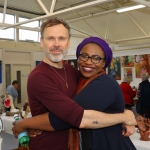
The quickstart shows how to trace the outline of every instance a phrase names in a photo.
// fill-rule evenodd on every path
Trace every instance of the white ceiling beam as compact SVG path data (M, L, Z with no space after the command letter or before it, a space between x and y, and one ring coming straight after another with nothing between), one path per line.
M89 35L83 32L81 32L75 29L71 28L71 30L74 30L82 34L83 35L77 34L71 34L71 37L84 38L92 35ZM22 26L17 26L14 28L20 29L27 30L40 32L40 29L38 28L34 28ZM4 23L0 23L0 26L6 26L4 27L10 26L10 24Z
M55 12L54 11L55 6L56 2L56 0L53 0L51 5L50 12L51 13Z
M146 5L144 6L150 7L150 2L143 0L130 0L136 3Z
M27 30L33 31L37 31L40 32L40 29L38 28L34 28L22 26L16 26L15 28ZM11 24L4 23L0 23L1 28L2 26L9 27Z
M75 29L71 27L71 29L80 33L86 36L91 36L91 35L83 32L79 30Z
M89 36L83 35L75 34L71 34L71 37L81 38L85 38Z
M41 0L37 0L37 1L40 5L46 14L48 15L49 13L47 9Z
M116 9L114 9L102 12L96 13L92 13L88 15L82 17L78 17L73 19L66 20L66 22L71 22L83 19L89 18L95 16L97 16L109 13L117 11L118 9L117 7ZM121 9L125 8L127 7L120 7L119 9Z
M116 40L112 40L111 42L108 43L118 43L128 41L137 40L146 39L150 38L150 36L143 36L141 37L130 38L124 39Z
M96 36L101 37L88 23L83 19L81 21L83 22L85 26L87 26L88 29ZM80 17L79 13L75 11L73 11L75 14L76 15L79 17Z
M2 23L5 23L5 19L6 11L7 4L7 0L4 0L4 6L3 15L3 19Z
M140 27L140 25L130 14L126 12L127 15L134 23L143 33L145 36L148 36L148 34L142 27L141 25Z
M107 27L106 25L106 30L104 38L107 39L108 39L110 29L112 17L113 13L109 13L108 18ZM110 11L112 9L114 5L111 3L110 6Z
M56 12L46 15L38 17L36 17L32 19L27 20L22 22L17 23L8 27L3 28L1 29L6 29L10 28L24 24L38 20L44 19L52 16L56 16L56 15L71 11L79 9L90 6L96 5L101 3L113 1L111 0L95 0L97 1L93 1L88 3L73 7L63 10Z

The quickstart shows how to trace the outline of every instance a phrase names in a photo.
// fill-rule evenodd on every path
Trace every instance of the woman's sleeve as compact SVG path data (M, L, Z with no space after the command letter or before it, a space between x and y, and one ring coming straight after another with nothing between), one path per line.
M52 113L49 113L49 120L51 124L55 131L61 130L65 130L70 128L73 127L69 124L65 122L56 116Z

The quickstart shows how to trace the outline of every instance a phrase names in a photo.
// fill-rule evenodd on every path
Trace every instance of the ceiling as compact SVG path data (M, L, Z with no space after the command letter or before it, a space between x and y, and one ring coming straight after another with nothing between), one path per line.
M0 0L0 11L6 13L9 11L15 12L15 14L23 14L23 12L25 17L34 16L30 21L38 20L42 20L47 18L51 16L57 16L67 21L71 28L73 36L76 37L98 36L106 40L111 44L117 44L121 46L125 46L138 44L138 45L142 44L146 44L150 43L150 0ZM123 13L117 13L116 10L120 8L125 7L133 6L139 4L139 3L143 4L148 7L140 9ZM23 23L18 23L11 26L7 26L7 28L20 26Z

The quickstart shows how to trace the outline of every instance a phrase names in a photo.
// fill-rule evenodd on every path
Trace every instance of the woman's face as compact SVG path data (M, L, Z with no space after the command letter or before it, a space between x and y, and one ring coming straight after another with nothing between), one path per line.
M81 73L86 79L87 77L87 79L100 72L105 65L105 60L101 59L98 63L93 63L91 60L91 58L87 58L89 59L86 61L82 61L81 58L80 60L81 56L79 56L78 61L78 66ZM104 52L100 46L94 43L89 43L85 45L84 45L81 50L80 53L81 54L86 56L87 54L90 57L93 57L94 59L105 58L105 56Z

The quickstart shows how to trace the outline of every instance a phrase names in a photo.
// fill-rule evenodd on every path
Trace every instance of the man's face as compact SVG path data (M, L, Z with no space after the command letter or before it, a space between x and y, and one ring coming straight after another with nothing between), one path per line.
M41 46L44 50L46 57L47 57L53 62L59 62L66 56L68 48L69 48L70 44L70 40L68 32L68 30L61 24L57 25L51 27L48 27L44 29L43 38L40 39L40 44Z
M19 84L14 84L15 89L17 90L19 88Z

